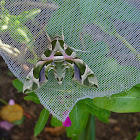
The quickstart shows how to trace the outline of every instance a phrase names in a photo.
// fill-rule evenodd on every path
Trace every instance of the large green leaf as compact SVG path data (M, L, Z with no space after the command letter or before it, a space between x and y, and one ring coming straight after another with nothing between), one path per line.
M70 117L72 124L70 127L66 128L67 132L67 136L70 137L74 136L75 135L80 134L84 129L86 126L89 114L87 110L85 109L85 105L84 100L82 101L80 101L77 103L76 104L72 110L70 114Z
M86 106L86 110L90 113L97 117L100 121L102 121L106 123L110 123L109 122L108 118L110 117L110 111L103 109L100 108L95 105L94 106L93 99L86 99L85 102Z
M108 16L102 13L100 9L101 8L101 4L100 0L95 0L97 1L93 0L80 0L80 5L82 18L83 18L85 22L89 23L93 23L97 25L105 32L111 35L114 35L116 32L116 30L113 24L113 23Z
M116 83L117 80L119 84L119 85L125 87L127 90L129 84L129 80L130 78L133 83L137 80L137 76L139 76L139 70L136 68L132 66L127 65L121 65L114 59L105 55L108 53L108 46L102 41L93 42L93 41L90 36L85 34L84 39L87 44L85 44L85 46L87 49L88 53L84 54L85 55L81 58L86 62L87 62L90 60L91 63L88 64L91 69L96 73L100 73L98 77L99 86L102 91L109 90L109 89L113 91L118 90L118 87L112 85L112 82ZM133 72L133 74L129 74L129 78L128 75L126 74L126 70L128 73L128 71ZM98 63L98 64L96 63L97 61ZM100 46L100 50L99 48Z
M86 0L80 0L80 4L81 16L85 22L89 23L93 23L97 25L105 32L111 35L113 35L117 32L116 31L113 21L112 22L111 18L115 19L122 20L130 22L139 22L140 14L138 14L139 12L137 9L128 3L122 0Z
M139 11L133 6L127 2L123 0L85 0L80 0L80 4L82 16L83 20L84 18L86 22L92 22L94 18L96 18L98 19L102 12L105 18L110 18L110 17L114 19L126 21L136 23L134 22L139 22L140 16ZM101 22L103 19L103 15L101 18ZM105 22L106 23L107 19Z
M46 124L49 117L49 111L44 108L41 112L40 115L39 119L36 124L34 131L34 135L37 136L44 128Z
M135 86L136 87L134 87L127 91L122 92L118 94L115 94L109 97L107 97L97 98L93 99L94 104L99 107L110 111L121 113L139 112L140 112L140 88Z
M139 11L133 6L124 0L101 0L101 6L99 10L103 12L102 13L106 14L105 15L114 19L126 21L136 23L134 22L139 22L140 16Z
M84 21L88 23L92 23L94 18L98 15L95 14L97 14L101 3L100 4L100 0L80 0L79 3L82 17L84 20Z
M115 27L113 23L109 18L110 17L108 17L102 13L98 12L97 13L96 15L93 19L93 23L97 25L106 33L110 35L115 35L116 31Z

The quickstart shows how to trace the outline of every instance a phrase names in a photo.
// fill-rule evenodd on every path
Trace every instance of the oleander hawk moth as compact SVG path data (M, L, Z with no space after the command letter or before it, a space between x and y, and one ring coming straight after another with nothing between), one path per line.
M73 49L66 44L65 45L63 32L62 30L62 37L58 36L58 35L51 39L47 33L47 35L48 41L49 39L49 44L47 47L46 51L42 54L41 58L32 69L27 76L23 86L23 91L24 93L28 93L34 91L39 88L48 81L48 72L51 70L53 70L54 76L60 86L65 76L66 68L70 68L73 72L73 74L72 76L74 81L75 81L81 85L89 87L93 87L98 88L98 82L93 72L83 60L79 58L77 54L75 53Z

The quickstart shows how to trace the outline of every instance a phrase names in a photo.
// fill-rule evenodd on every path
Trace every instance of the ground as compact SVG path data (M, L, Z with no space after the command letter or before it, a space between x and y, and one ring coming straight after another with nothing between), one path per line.
M23 99L25 95L21 93L18 93L18 92L13 86L11 81L15 78L8 69L3 59L0 56L0 98L8 102L9 99L13 99L24 108L24 110L31 118L26 117L23 124L19 125L15 125L11 130L12 131L7 132L0 130L0 140L70 140L67 138L65 133L59 136L52 135L44 130L43 131L39 136L35 137L34 137L33 133L34 131L34 127L38 119L40 112L43 108L42 105L38 105L30 101L26 101ZM137 135L140 130L140 113L112 113L110 118L109 120L110 124L106 124L96 119L96 140L135 140ZM50 117L49 120L46 125L46 127L50 127ZM1 104L0 102L0 109L3 105L2 102ZM2 139L2 134L4 138L5 139Z

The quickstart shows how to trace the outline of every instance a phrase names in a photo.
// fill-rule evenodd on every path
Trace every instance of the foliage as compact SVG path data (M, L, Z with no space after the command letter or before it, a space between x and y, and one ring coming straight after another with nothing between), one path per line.
M44 128L49 116L49 111L44 108L41 112L40 115L40 116L36 124L34 131L34 135L37 136Z
M136 139L136 140L140 140L140 133L139 133Z
M100 97L93 99L85 99L78 102L76 104L73 108L73 109L70 113L70 118L72 122L72 124L70 127L66 128L68 137L78 136L83 131L87 124L90 113L91 114L95 116L101 121L105 123L109 123L108 119L109 119L111 111L116 112L126 113L133 112L140 112L140 100L139 102L140 94L140 83L129 90L113 95L109 97ZM43 129L44 128L48 118L49 114L49 112L45 109L41 111L40 117L38 123L36 124L35 131L35 136L37 136ZM35 93L28 93L26 97L25 98L26 100L30 100L34 102L39 103L39 100ZM58 120L54 117L52 117L51 121L51 125L56 127L61 126L62 126L62 122ZM21 87L22 87L21 82L18 80L13 80L16 81L16 87L14 83L15 88L18 88L19 90L18 85Z
M11 15L9 11L5 8L5 4L4 0L2 0L1 3L1 10L0 15L1 13L0 26L0 32L1 34L5 32L9 32L10 36L18 42L23 43L25 43L30 51L31 50L32 50L34 45L34 41L33 41L34 39L32 34L29 29L25 26L25 23L30 19L36 18L34 17L42 10L38 9L33 9L29 11L23 11L25 12L18 14L20 15Z
M136 86L127 91L124 91L118 94L115 94L109 97L105 97L97 98L93 99L94 104L99 107L105 109L106 109L110 111L121 113L127 113L136 112L140 112L140 88Z

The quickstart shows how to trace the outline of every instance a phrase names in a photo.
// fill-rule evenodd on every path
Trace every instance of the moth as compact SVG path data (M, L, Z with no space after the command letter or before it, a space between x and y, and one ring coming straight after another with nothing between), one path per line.
M73 80L81 85L89 87L98 88L98 82L93 72L85 62L81 59L79 57L72 48L67 45L64 41L64 37L63 32L62 30L62 37L61 37L57 35L52 39L50 38L48 34L47 35L48 41L49 39L49 44L47 47L46 51L42 54L41 58L32 69L27 76L23 86L23 91L24 93L28 93L33 91L39 88L48 81L48 72L51 70L53 70L53 72L58 84L61 85L65 77L66 69L68 68L72 70L73 72L72 76Z

